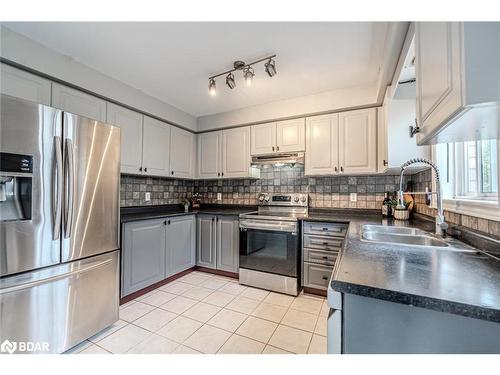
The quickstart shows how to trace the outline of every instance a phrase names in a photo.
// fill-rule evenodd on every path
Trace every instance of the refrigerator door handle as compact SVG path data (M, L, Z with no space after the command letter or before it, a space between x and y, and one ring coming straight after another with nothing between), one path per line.
M72 140L68 138L65 139L66 161L65 166L66 168L65 172L66 178L65 201L65 238L70 238L72 234L73 221L74 199L74 153Z
M55 158L55 170L53 173L52 205L53 209L53 240L57 240L60 238L61 226L61 220L62 204L61 200L62 188L62 151L61 136L54 136Z

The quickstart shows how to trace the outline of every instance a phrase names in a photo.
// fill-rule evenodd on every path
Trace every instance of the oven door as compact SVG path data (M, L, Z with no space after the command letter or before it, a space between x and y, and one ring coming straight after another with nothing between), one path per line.
M297 222L282 222L278 221L268 222L258 222L256 221L240 220L240 248L239 267L246 269L297 278L298 276L300 257L299 258L300 237L297 232Z

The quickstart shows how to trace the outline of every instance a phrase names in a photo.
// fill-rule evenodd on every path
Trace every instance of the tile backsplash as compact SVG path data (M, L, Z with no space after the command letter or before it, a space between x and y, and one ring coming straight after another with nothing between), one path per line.
M189 197L196 192L201 194L203 203L233 204L242 205L256 205L258 194L262 192L271 193L309 193L310 206L316 208L360 208L379 209L384 197L384 192L398 190L399 176L390 175L311 177L305 176L303 165L294 167L270 167L261 169L261 179L188 180L122 175L121 180L121 206L157 205L164 204L177 204L184 198ZM350 202L350 193L357 193L357 202ZM151 192L151 201L145 201L145 192ZM222 199L217 201L217 193L221 193Z

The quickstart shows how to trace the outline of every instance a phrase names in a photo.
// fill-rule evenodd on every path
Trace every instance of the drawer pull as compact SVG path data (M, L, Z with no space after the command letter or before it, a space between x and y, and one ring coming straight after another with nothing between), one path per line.
M326 260L330 259L326 256L321 257Z
M328 280L328 277L327 276L323 276L322 279L324 280Z

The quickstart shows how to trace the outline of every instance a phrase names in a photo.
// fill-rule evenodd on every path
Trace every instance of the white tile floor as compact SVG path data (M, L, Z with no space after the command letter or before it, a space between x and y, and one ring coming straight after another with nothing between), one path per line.
M237 280L198 271L195 271L180 278L120 307L120 320L115 324L68 351L68 353L95 354L115 353L188 354L214 353L229 354L289 354L293 353L306 354L326 354L326 324L328 309L325 298L316 296L300 294L297 298L259 289L239 285Z

